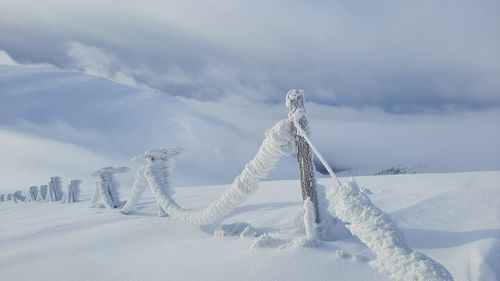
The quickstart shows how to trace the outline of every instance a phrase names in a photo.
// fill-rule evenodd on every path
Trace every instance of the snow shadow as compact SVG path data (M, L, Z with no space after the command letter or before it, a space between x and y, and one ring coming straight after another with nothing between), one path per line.
M246 205L235 208L226 218L232 217L241 214L248 212L254 211L260 209L266 209L268 210L277 209L295 206L298 208L301 206L300 203L296 202L273 202L271 203L266 203L258 204Z
M478 240L495 238L500 240L500 229L489 229L457 232L447 231L442 231L419 229L401 228L409 245L413 248L428 249L446 248L458 246L470 243Z

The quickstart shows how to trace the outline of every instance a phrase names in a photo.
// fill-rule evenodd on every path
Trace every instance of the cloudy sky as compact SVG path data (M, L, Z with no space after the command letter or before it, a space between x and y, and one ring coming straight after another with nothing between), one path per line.
M305 89L309 100L324 104L349 106L357 108L374 107L397 114L439 112L451 109L477 110L500 106L500 2L495 0L463 1L268 1L53 1L31 1L3 0L0 4L0 47L18 61L29 63L49 63L62 68L76 69L131 85L159 89L170 94L204 100L221 99L238 96L256 101L281 102L287 90L296 87Z
M418 1L180 1L27 1L1 0L0 5L0 64L30 66L30 71L0 66L0 131L5 153L14 157L42 142L47 147L56 147L62 142L71 155L86 155L88 168L112 159L120 162L146 149L163 144L172 137L168 129L169 122L179 122L175 137L188 147L185 158L178 161L188 175L195 164L198 171L210 167L198 181L180 180L185 183L229 183L256 151L265 129L287 114L283 98L290 88L305 89L314 141L336 169L364 170L370 173L394 166L427 167L424 171L463 171L500 169L500 2L496 0ZM167 121L171 108L156 116L151 111L164 107L165 98L171 95L188 108L180 118ZM271 178L291 178L296 176L295 163L289 160ZM6 161L0 163L0 168L21 171L26 159L15 165ZM102 115L105 120L112 116L123 116L124 120L105 126L97 119ZM96 105L107 102L114 112L94 114ZM72 70L106 78L133 88L103 82ZM20 148L10 139L20 139L28 149ZM136 93L146 93L143 98L156 97L146 102ZM113 148L119 155L106 155ZM24 178L9 178L13 184ZM65 110L50 110L56 106ZM32 67L50 68L37 70Z

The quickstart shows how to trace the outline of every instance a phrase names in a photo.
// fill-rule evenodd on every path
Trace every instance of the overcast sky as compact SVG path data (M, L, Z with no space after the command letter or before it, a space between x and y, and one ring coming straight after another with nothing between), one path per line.
M0 5L0 49L6 51L17 61L28 63L49 63L62 68L75 69L102 76L133 86L159 89L170 94L205 100L244 97L255 101L280 102L289 88L304 88L309 100L324 104L359 108L374 107L393 113L414 114L455 110L479 110L500 106L500 2L496 0L454 1L155 1L36 1L1 0Z

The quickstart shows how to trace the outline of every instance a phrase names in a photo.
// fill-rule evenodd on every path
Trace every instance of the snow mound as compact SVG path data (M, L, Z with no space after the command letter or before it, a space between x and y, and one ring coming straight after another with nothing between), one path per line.
M262 235L262 233L256 229L252 227L249 223L239 222L235 223L229 224L224 224L219 227L219 228L215 230L214 235L216 237L241 237L239 238L248 237L257 237L261 235Z

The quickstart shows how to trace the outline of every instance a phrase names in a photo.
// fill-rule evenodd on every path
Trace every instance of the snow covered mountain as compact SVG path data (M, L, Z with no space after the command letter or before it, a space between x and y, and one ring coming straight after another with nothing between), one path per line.
M6 202L0 204L0 220L3 227L0 233L0 260L1 274L11 280L257 280L388 280L386 275L378 272L368 264L375 257L370 250L347 232L337 231L334 241L323 241L315 247L298 247L288 244L288 240L280 240L266 246L256 246L256 242L264 235L282 233L281 237L296 238L300 233L294 232L296 216L301 207L301 200L299 181L285 181L263 182L258 192L219 223L201 227L184 224L168 217L157 217L157 204L150 194L141 200L137 209L127 216L115 211L88 208L91 185L83 185L83 201L75 204L63 204L47 202L18 203ZM452 274L455 281L498 281L500 258L500 196L500 172L475 172L452 174L429 174L357 177L360 186L375 204L390 215L399 226L410 246L444 265ZM193 208L204 207L220 195L229 186L199 186L176 189L175 197L182 206ZM122 181L122 194L125 199L128 195L127 182ZM235 223L248 222L246 233ZM321 180L321 184L328 184L327 180Z
M63 70L45 65L19 65L5 54L3 61L11 65L0 65L0 152L3 156L0 166L0 190L12 192L33 185L45 184L50 176L59 175L67 179L78 178L90 181L89 173L103 166L114 165L136 166L128 160L147 149L175 145L187 148L178 160L175 185L201 185L231 182L256 151L266 129L288 115L284 103L270 104L238 99L204 101L172 96L149 89L139 89L116 83L107 79L73 71ZM422 172L485 170L500 169L500 151L496 148L500 133L496 120L500 119L500 111L462 112L444 115L393 115L372 109L360 110L307 103L308 115L311 121L312 138L334 168L346 175L367 175L395 166L419 166L426 167ZM291 179L297 177L294 157L286 157L270 175L268 179Z

